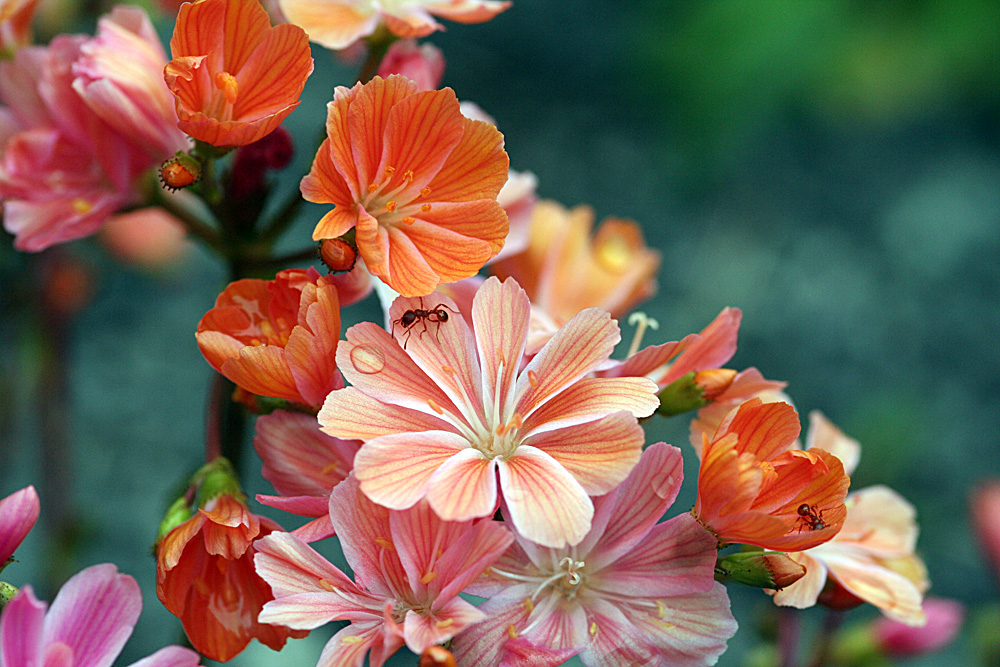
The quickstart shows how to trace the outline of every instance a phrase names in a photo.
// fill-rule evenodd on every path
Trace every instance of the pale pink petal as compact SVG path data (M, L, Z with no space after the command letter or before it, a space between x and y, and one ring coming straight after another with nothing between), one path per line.
M492 515L497 508L496 464L494 460L487 458L478 450L470 447L460 451L440 465L430 478L428 484L427 498L436 513L445 521L463 521L474 518Z
M726 648L726 642L737 631L737 624L731 613L727 592L723 584L715 583L710 591L678 597L661 599L655 608L626 606L623 610L631 622L635 625L659 647L664 664L674 667L702 667L714 664Z
M770 402L783 399L778 393L787 383L766 380L756 368L750 367L737 374L729 388L712 403L698 411L696 418L692 420L690 427L691 435L691 443L700 459L702 455L702 433L711 440L726 417L743 402L755 397Z
M325 497L334 486L348 475L352 466L354 456L360 445L357 441L347 441L329 436L321 432L315 417L304 413L279 410L257 419L254 447L263 462L261 473L281 495L290 496L306 495L321 496Z
M664 596L679 596L708 591L714 583L714 570L717 554L717 540L689 514L685 513L653 527L641 542L602 571L597 586L610 597L620 593L638 598L652 598ZM587 562L588 566L602 567L604 560L592 553Z
M407 509L425 495L429 479L442 464L460 451L469 447L468 440L454 433L445 431L429 431L420 433L404 433L382 436L367 441L357 453L354 464L354 472L364 493L376 503L395 509Z
M609 357L620 339L620 332L617 324L606 311L590 308L582 311L560 329L532 360L520 375L516 387L516 395L520 396L516 410L526 419L533 411L574 382L580 379Z
M35 524L39 515L39 501L34 486L28 486L0 500L0 565L7 562Z
M554 651L542 648L526 639L520 638L504 642L499 667L558 667L578 652L573 649L566 649Z
M632 415L627 412L617 412L599 420L547 432L526 439L522 444L536 447L549 455L578 481L588 495L601 495L609 492L624 480L639 461L645 437L643 430Z
M587 667L634 667L640 665L655 665L659 666L664 664L659 658L659 651L648 636L642 633L619 608L602 599L596 599L587 603L587 620L594 631L580 649L580 658Z
M683 479L682 457L679 449L664 443L656 443L643 450L640 462L626 480L616 489L607 495L594 499L595 508L594 529L578 547L581 553L589 553L588 560L600 568L604 564L611 563L634 547L662 517L667 508L673 503L680 489Z
M371 34L379 24L379 14L375 12L363 13L348 3L325 0L280 0L281 11L290 22L300 26L307 32L310 40L327 48L336 50L343 49L358 40Z
M201 657L198 653L188 648L177 646L167 646L144 658L130 665L129 667L193 667L199 664Z
M392 543L392 532L388 509L373 502L361 492L357 479L353 474L331 491L330 502L331 524L336 531L345 557L354 571L355 579L369 590L385 597L393 597L394 590L408 590L407 574L404 569Z
M680 341L664 343L659 345L650 346L638 351L623 362L619 362L604 373L609 376L636 377L650 375L656 370L665 365L668 361L698 340L698 334L690 334Z
M25 585L18 595L5 606L0 621L0 665L39 665L43 663L43 653L45 646L43 630L46 610L45 603L38 601L30 585Z
M519 363L524 352L531 309L527 295L513 279L509 278L502 283L495 277L490 277L479 289L474 300L472 314L475 325L476 344L482 365L485 399L491 405L505 406L517 374Z
M550 591L547 595L536 601L534 610L528 620L529 630L524 633L525 638L543 647L556 650L575 649L587 642L589 626L587 614L583 606L576 604L565 605L563 596L558 591Z
M307 523L290 533L307 543L319 541L333 536L337 533L333 528L328 514L325 514Z
M875 556L891 558L912 554L915 547L918 530L913 506L895 491L882 485L875 485L850 494L847 500L847 516L841 529L836 538L838 543L849 543Z
M626 411L638 417L650 416L659 405L656 384L646 378L638 377L616 378L585 378L575 383L537 409L525 420L520 432L526 436L572 425L585 423L615 412Z
M512 532L500 522L489 520L476 521L463 540L458 541L447 548L438 561L438 569L442 571L444 580L438 594L441 599L446 599L463 591L490 565L507 550L514 540Z
M319 593L328 591L319 584L322 579L342 589L357 589L353 581L314 550L302 541L287 533L275 532L254 542L256 552L254 556L255 568L258 574L267 581L276 597L284 597L302 593Z
M470 625L479 621L485 617L484 613L461 598L453 598L446 604L430 613L418 613L413 610L407 611L404 623L405 640L409 649L418 655L431 645L441 644L450 639Z
M317 667L361 667L368 652L381 637L379 624L367 624L353 623L338 631L326 644L317 663Z
M789 558L805 567L806 571L805 576L783 589L775 592L773 599L778 606L788 606L802 609L814 606L827 580L827 569L823 563L813 557L807 552L793 552L788 554Z
M558 548L579 543L588 532L593 514L593 504L583 488L568 471L547 454L536 448L521 445L509 459L498 461L501 489L514 527L527 538L541 545Z
M911 625L920 625L925 619L921 606L923 597L921 590L909 579L888 569L873 559L854 553L827 553L822 557L831 575L852 594L876 606L887 616Z
M90 567L73 576L59 591L46 618L45 638L48 645L59 641L69 647L77 664L99 667L110 667L121 651L131 633L142 607L141 593L138 585L132 577L118 573L114 564L103 564Z
M385 330L370 322L364 322L347 329L345 341L340 341L337 352L337 364L347 381L365 394L382 402L394 404L431 415L440 415L446 410L455 414L459 412L434 380L429 377Z
M330 393L318 415L321 432L346 438L366 440L385 435L399 433L449 429L449 424L433 416L389 403L383 403L353 387L347 388Z
M322 496L271 496L259 494L255 498L262 504L301 516L318 517L328 514L328 493Z
M463 665L491 667L500 664L502 647L512 634L516 635L516 629L525 627L531 608L524 604L524 600L532 595L534 586L529 584L519 584L511 587L499 594L492 597L478 608L485 614L485 619L458 635L453 642L452 650L458 664Z
M819 448L829 452L841 460L846 474L851 475L856 467L860 458L861 447L858 441L847 436L819 411L813 411L809 413L810 425L806 443L806 449Z

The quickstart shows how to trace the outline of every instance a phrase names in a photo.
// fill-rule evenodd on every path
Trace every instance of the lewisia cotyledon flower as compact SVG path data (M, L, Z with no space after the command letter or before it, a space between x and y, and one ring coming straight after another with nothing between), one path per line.
M636 417L650 415L657 405L655 383L645 378L594 378L586 376L607 359L620 339L618 326L605 311L586 309L561 328L524 368L520 367L528 332L531 303L515 281L490 278L480 288L473 301L471 329L450 299L438 293L419 299L397 298L390 311L396 338L373 323L354 325L338 348L337 363L352 387L330 393L318 417L324 431L337 437L361 439L364 443L354 461L354 472L364 493L376 503L402 510L425 498L444 520L461 520L492 515L498 505L498 482L515 529L537 543L557 547L579 542L590 528L593 506L589 496L607 493L624 479L638 461L645 437ZM429 311L431 316L409 320L415 309Z
M277 623L300 629L312 629L338 619L351 621L326 644L318 664L324 667L361 665L367 653L371 667L378 667L404 644L417 655L430 646L445 642L485 615L458 595L507 549L513 538L506 526L489 518L464 522L443 522L424 501L405 511L392 511L371 502L361 493L353 475L336 486L330 496L330 518L346 558L356 576L354 581L293 535L285 533L273 534L257 542L256 569L272 588L275 599L264 606L259 618L263 623Z
M673 667L699 667L713 664L737 629L725 588L714 580L716 541L688 512L657 524L678 493L683 476L680 450L659 442L644 450L640 463L619 487L595 500L596 512L591 530L578 545L556 549L541 547L521 537L469 592L491 597L481 608L488 618L455 638L454 653L460 665L528 667L552 651L575 651L587 667L632 667L638 665L669 665ZM524 641L535 648L528 654L507 645Z

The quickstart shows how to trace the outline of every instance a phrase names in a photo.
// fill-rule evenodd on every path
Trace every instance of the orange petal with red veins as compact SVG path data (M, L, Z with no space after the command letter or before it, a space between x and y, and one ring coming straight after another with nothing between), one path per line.
M526 440L523 444L534 446L551 456L571 474L582 486L588 495L602 495L609 492L624 480L639 461L644 443L644 431L638 424L635 417L626 412L617 412L600 420L553 431Z
M325 171L336 174L342 180L346 182L345 186L336 185L334 191L338 193L336 199L330 200L334 203L358 202L366 194L369 183L359 183L356 165L354 159L349 121L351 103L360 89L360 83L351 88L337 87L333 100L327 106L326 132L328 137L324 141L328 153L325 157L330 163L330 167L324 167Z
M285 399L296 403L302 400L284 357L285 353L283 348L269 345L247 346L240 349L238 358L230 358L223 365L221 369L222 374L246 391L259 395Z
M509 230L509 220L503 208L495 200L483 199L464 202L453 202L433 204L431 210L415 213L413 217L465 237L480 239L488 242L491 248L489 258L491 258L502 249Z
M463 437L451 432L433 431L418 433L403 433L379 437L366 442L355 456L354 473L360 484L360 488L369 499L382 506L399 510L409 508L425 495L427 484L434 472L450 458L468 447L468 443Z
M735 437L730 435L707 446L704 450L698 480L698 496L695 510L698 517L707 523L712 523L716 518L729 514L747 512L758 494L762 483L763 473L751 455L740 455L735 446Z
M388 271L379 275L387 284L403 296L412 297L426 295L434 291L441 281L438 275L428 263L420 251L405 233L397 228L392 228L387 231L389 241L388 264Z
M442 28L438 23L425 14L416 14L409 16L399 16L386 13L383 17L387 28L395 35L402 38L418 38L427 36L437 30Z
M719 429L727 433L737 433L739 440L738 451L751 453L760 460L767 461L790 449L793 445L801 430L797 414L792 406L785 403L763 403L758 399L753 399L741 405L735 415Z
M377 76L360 88L351 101L348 113L348 121L358 182L362 184L381 183L386 175L378 170L383 156L384 141L388 138L387 128L392 109L406 98L417 94L419 90L414 82L401 76L394 75L384 79ZM396 167L404 172L411 167L401 165L387 165Z
M482 121L474 121L463 117L464 133L460 142L451 152L441 169L429 184L428 203L467 201L479 199L495 199L509 177L509 159L504 150L503 136L494 126Z
M390 239L396 233L404 235L441 282L456 282L476 274L488 260L496 254L489 242L475 238L471 238L417 219L413 224L397 227L390 232Z
M379 21L379 14L375 12L364 14L345 3L326 0L280 0L280 8L289 22L302 27L308 34L310 40L327 48L337 50L345 48L357 40L372 34Z
M427 498L436 514L444 521L465 521L477 517L490 516L495 512L497 504L497 494L495 464L493 460L485 458L481 452L471 447L459 452L443 463L431 477L428 487Z
M535 447L521 445L508 460L498 460L501 488L510 518L517 531L526 538L543 546L558 548L579 543L589 531L594 512L593 504L581 485L571 474L550 456Z
M393 285L388 281L390 245L388 231L377 223L379 222L359 205L357 213L356 234L356 239L358 250L370 272L382 278L388 284Z
M238 71L239 94L234 110L235 120L250 119L274 114L282 119L296 107L306 80L313 71L313 64L306 34L297 26L288 23L276 26L260 37L261 41L255 47L250 57Z

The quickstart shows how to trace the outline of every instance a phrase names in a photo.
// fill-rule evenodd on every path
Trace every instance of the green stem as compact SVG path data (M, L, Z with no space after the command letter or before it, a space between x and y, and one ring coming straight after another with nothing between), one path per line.
M288 195L280 209L267 225L258 237L259 241L268 246L272 245L284 232L294 220L304 200L298 187L295 187ZM326 138L325 127L320 142Z

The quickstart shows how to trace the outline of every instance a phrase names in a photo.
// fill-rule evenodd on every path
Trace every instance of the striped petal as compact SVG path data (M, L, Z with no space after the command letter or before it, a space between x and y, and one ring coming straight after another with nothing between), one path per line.
M433 474L428 483L427 498L436 513L445 521L463 521L478 517L490 516L495 512L497 504L496 469L495 461L487 458L475 448L465 448L445 461Z
M524 422L521 432L527 435L533 435L559 428L589 422L595 419L615 412L626 411L637 417L646 417L652 414L659 405L656 384L647 378L637 377L616 378L585 378L575 383L534 411Z
M468 448L468 441L452 432L432 431L420 433L404 433L383 436L367 441L357 453L354 464L354 472L365 495L380 505L394 509L406 509L424 497L427 490L427 483L438 468L461 450Z
M331 393L327 398L318 416L321 431L339 438L367 440L380 436L397 433L442 430L449 428L447 423L430 415L389 403L383 403L351 386Z

